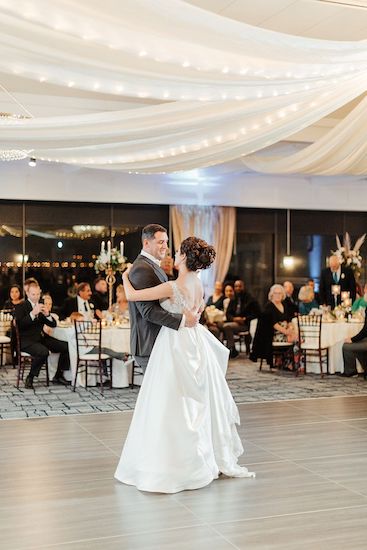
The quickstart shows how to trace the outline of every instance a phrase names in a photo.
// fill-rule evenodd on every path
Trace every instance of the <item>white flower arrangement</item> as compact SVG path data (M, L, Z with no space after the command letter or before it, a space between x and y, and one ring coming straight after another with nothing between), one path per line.
M126 257L119 252L117 248L112 248L106 252L105 250L102 250L95 263L95 270L97 273L105 271L111 268L114 273L118 271L123 271L126 266Z
M343 245L341 242L337 234L336 237L336 241L337 249L331 253L334 254L339 258L341 264L343 264L351 268L354 272L357 279L360 275L360 271L362 266L362 257L360 254L360 249L365 240L366 234L364 234L358 238L353 248L351 245L351 240L348 232L346 232L343 238Z

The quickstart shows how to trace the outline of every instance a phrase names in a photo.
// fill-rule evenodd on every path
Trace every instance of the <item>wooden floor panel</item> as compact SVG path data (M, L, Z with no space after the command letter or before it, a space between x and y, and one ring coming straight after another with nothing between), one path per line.
M198 550L210 548L214 550L242 549L251 550L345 549L358 550L366 547L367 531L367 399L361 396L248 404L240 405L241 425L239 429L246 451L240 462L257 472L257 479L229 479L222 476L206 488L169 495L143 493L117 482L113 476L131 418L130 412L35 419L0 421L0 513L1 547L7 550L53 549L78 550L142 550Z

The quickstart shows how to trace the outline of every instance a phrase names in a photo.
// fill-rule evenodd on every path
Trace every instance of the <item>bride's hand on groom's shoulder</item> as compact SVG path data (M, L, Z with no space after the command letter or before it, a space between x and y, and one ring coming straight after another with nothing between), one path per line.
M127 266L126 270L123 272L123 276L128 276L132 268L133 263L128 263Z
M199 323L200 315L198 312L193 312L189 310L186 310L183 312L185 316L185 327L189 327L190 328L194 327Z

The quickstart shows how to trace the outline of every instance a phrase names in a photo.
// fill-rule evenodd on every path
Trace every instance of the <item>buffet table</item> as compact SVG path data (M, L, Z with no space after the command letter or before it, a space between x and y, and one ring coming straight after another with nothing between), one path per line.
M130 353L130 328L129 324L120 324L122 325L106 326L102 328L102 347L108 348L116 352L123 353ZM71 368L71 372L65 372L65 378L69 378L73 384L76 371L77 357L77 349L76 344L75 329L73 325L60 324L53 331L52 336L60 340L67 341L69 346L69 351ZM132 360L125 361L119 360L114 358L112 363L113 369L112 377L113 383L113 387L120 388L128 387L131 376ZM49 360L50 379L52 379L57 367L58 354L51 354ZM85 373L79 373L77 381L77 386L85 386ZM90 374L88 376L88 386L96 385L97 377Z

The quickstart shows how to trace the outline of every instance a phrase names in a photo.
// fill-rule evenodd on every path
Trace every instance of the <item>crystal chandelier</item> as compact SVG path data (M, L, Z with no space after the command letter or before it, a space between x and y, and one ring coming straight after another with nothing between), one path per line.
M12 161L21 160L29 156L30 150L14 149L0 149L0 161ZM27 116L11 114L11 113L0 112L0 123L11 120L27 119L32 117Z

